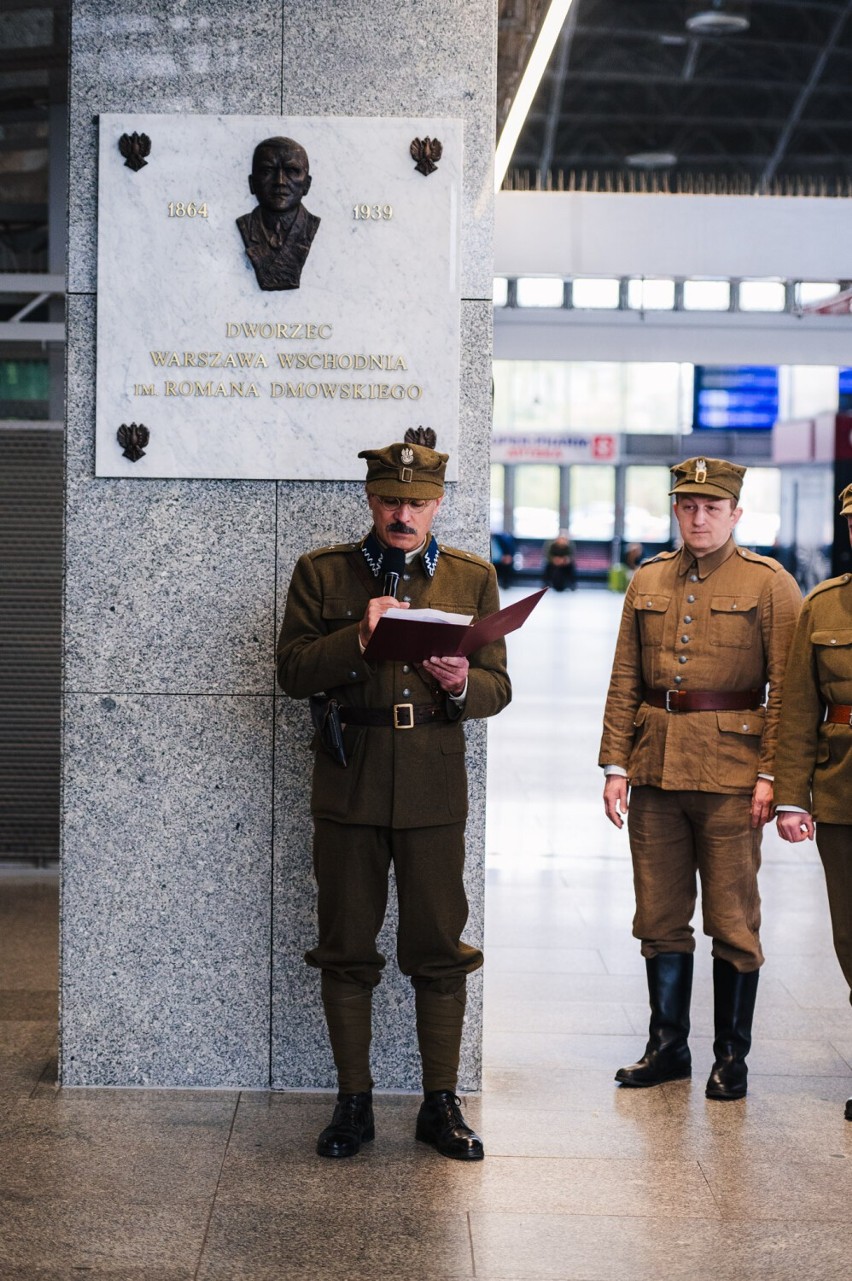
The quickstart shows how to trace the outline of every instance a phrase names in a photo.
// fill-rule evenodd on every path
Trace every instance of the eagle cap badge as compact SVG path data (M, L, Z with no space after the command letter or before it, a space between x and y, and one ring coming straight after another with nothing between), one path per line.
M695 469L695 479L696 483L701 484L706 483L707 479L707 464L705 458L700 458L696 460Z

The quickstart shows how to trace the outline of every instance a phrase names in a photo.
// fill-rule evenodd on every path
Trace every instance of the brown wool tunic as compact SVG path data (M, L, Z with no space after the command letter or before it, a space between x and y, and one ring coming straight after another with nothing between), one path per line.
M805 600L793 640L786 676L776 760L775 803L796 806L810 813L823 824L852 825L852 726L824 723L826 703L852 705L852 575L846 574L819 584Z
M358 644L358 626L371 596L382 595L381 580L365 581L361 543L323 548L300 557L293 573L278 648L278 679L289 696L300 699L324 691L344 705L361 708L387 708L397 703L442 703L450 720L416 726L412 731L350 725L343 731L349 764L344 770L321 750L316 750L311 808L314 817L343 823L398 828L428 827L464 822L468 806L462 720L493 716L509 703L511 696L504 641L489 644L471 655L467 698L460 709L415 665L393 662L365 663ZM442 544L433 577L420 556L407 566L399 594L409 598L412 609L428 607L485 617L501 607L493 565L472 554Z
M637 569L626 595L606 707L599 763L625 768L632 786L647 785L663 789L738 794L752 793L758 773L772 775L784 668L802 596L793 578L777 561L738 547L731 538L721 549L697 560L686 549L662 554ZM647 705L644 689L728 692L759 690L761 697L768 681L769 695L765 710L674 713Z

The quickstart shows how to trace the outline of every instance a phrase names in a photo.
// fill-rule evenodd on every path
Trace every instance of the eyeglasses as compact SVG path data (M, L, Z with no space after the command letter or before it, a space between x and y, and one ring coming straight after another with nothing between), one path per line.
M393 497L388 497L376 496L383 509L389 512L395 511L403 506L407 506L413 511L419 511L425 509L434 500L412 499L404 499Z

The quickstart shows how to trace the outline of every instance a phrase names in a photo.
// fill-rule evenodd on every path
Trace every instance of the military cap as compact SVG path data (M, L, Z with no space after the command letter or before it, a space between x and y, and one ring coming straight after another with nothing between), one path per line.
M674 495L687 494L709 498L727 498L738 502L746 467L725 460L705 457L695 457L687 460L671 468L674 484L669 493Z
M367 460L366 490L368 494L384 497L406 499L437 499L444 493L444 476L449 455L437 451L430 446L436 442L434 432L421 430L407 432L404 442L396 442L381 449L360 451L358 457Z
M841 504L840 513L841 516L852 516L852 483L843 489L838 497Z

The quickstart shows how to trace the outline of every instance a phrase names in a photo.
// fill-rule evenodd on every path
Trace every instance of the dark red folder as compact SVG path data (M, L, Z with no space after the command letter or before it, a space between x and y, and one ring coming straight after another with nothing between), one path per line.
M467 655L521 627L537 603L548 589L544 588L476 622L460 624L411 619L382 617L376 627L364 652L365 661L372 662L383 660L420 662L428 658Z

